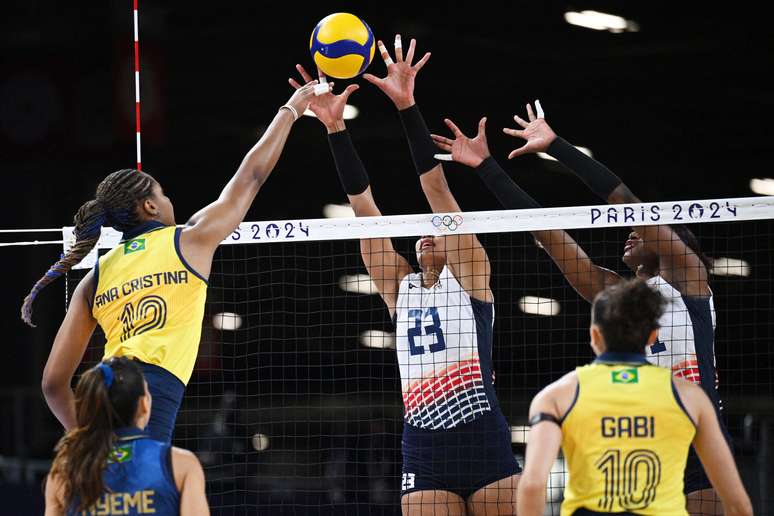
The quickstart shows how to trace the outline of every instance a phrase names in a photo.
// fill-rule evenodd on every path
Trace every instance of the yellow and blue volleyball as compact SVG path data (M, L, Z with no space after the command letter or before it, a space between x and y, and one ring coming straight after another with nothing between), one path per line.
M373 33L367 24L357 16L347 13L334 13L322 19L313 30L310 40L310 51L313 59L318 68L327 76L340 79L348 79L356 76L364 72L373 58L375 50L375 43Z

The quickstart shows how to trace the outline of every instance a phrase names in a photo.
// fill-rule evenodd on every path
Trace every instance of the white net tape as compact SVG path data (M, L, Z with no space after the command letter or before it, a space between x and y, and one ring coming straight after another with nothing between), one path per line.
M637 225L683 224L710 222L745 221L774 218L774 197L739 198L610 205L561 207L523 210L507 210L352 218L261 221L257 222L243 222L234 233L223 241L222 245L254 243L258 244L280 242L342 240L420 235L440 235L451 232L476 234L530 231L558 228L568 229L618 227ZM94 266L98 249L112 248L118 244L122 233L106 227L94 249L75 269L86 269ZM73 227L62 228L65 253L74 242Z

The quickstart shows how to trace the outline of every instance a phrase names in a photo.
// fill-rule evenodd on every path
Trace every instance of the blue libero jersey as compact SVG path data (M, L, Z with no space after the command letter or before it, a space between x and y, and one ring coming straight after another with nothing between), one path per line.
M67 516L102 516L125 515L129 516L149 514L154 514L158 516L179 515L180 498L172 474L170 445L150 439L137 428L126 428L115 432L119 437L110 454L107 468L103 474L106 490L94 506L84 511L76 512L74 503Z

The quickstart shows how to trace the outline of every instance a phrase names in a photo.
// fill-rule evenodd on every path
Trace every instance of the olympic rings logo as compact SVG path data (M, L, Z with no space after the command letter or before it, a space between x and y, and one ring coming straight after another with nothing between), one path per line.
M439 216L435 215L431 221L434 227L439 228L442 230L455 231L463 222L463 217L459 215L452 216L450 215Z

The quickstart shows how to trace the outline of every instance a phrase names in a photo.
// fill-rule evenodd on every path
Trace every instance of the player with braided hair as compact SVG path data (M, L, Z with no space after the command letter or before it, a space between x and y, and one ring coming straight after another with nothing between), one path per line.
M82 260L96 245L103 225L113 227L124 234L121 243L101 258L76 288L65 318L57 334L43 374L42 387L48 406L68 431L76 425L75 401L70 384L96 326L100 325L106 336L105 357L124 356L137 360L147 381L154 403L147 430L150 437L165 442L171 441L176 416L197 357L209 273L216 248L242 221L261 186L267 179L279 158L293 123L309 104L317 81L311 81L294 93L287 104L283 105L260 140L248 153L218 199L195 214L183 228L176 227L173 205L156 180L148 174L130 169L119 170L106 177L97 188L96 198L85 203L75 215L75 244L34 286L22 305L21 318L32 326L32 304L42 289Z
M52 266L49 270L34 286L24 301L22 308L22 319L32 327L32 304L41 290L80 262L95 246L100 236L102 226L107 225L123 232L141 224L140 216L134 207L141 201L151 197L155 180L149 175L133 169L122 169L109 175L99 184L95 199L89 200L80 207L74 218L76 241L68 253Z

